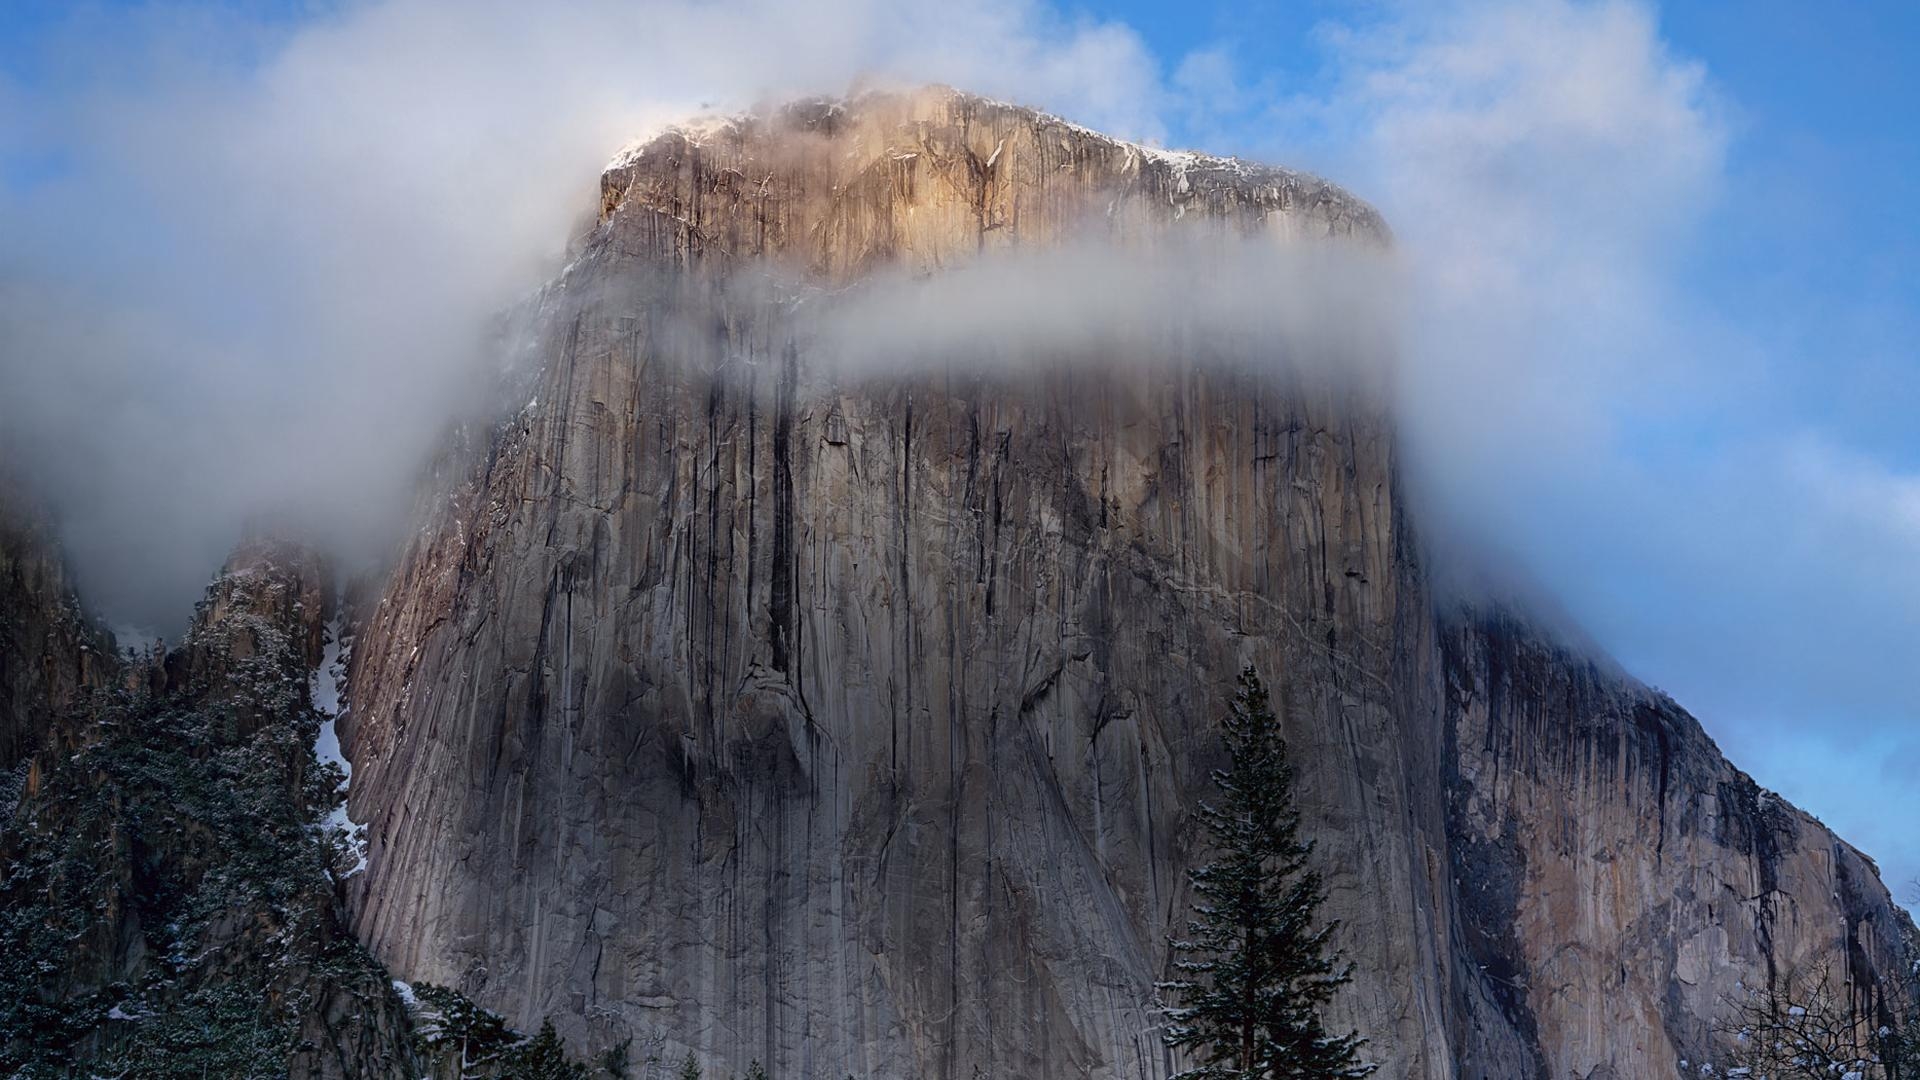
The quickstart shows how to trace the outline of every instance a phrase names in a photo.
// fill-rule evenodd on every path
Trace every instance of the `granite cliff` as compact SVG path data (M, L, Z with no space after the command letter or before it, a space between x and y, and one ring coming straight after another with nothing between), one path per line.
M1158 1040L1167 933L1183 920L1217 712L1237 670L1254 663L1275 692L1354 978L1332 1020L1361 1029L1384 1077L1616 1079L1704 1074L1730 996L1824 964L1863 1024L1894 1020L1920 945L1866 856L1738 771L1685 710L1526 607L1443 585L1409 505L1383 377L1265 338L1227 350L1188 322L1066 356L838 358L819 316L873 303L873 281L928 282L1007 253L1082 245L1160 264L1235 244L1387 252L1392 242L1378 214L1331 184L1281 168L1139 147L1015 106L939 89L809 102L671 129L625 150L603 174L597 218L566 270L514 324L526 344L499 421L452 441L423 490L417 525L386 576L338 600L324 565L295 544L243 544L176 647L125 656L83 613L48 527L8 486L0 493L0 1064L35 1076L78 1067L147 1075L451 1076L462 1071L455 990L528 1032L550 1018L574 1049L624 1048L632 1076L693 1054L714 1076L761 1060L775 1077L1166 1077L1178 1069ZM352 766L347 812L367 830L364 865L330 822L339 777L313 750L326 718L311 689L333 621L348 644L338 735ZM479 1073L518 1075L505 1048Z
M1687 712L1512 608L1440 598L1406 507L1392 425L1377 388L1296 366L1219 363L1160 341L1103 364L842 371L810 347L793 314L875 274L934 275L987 253L1093 237L1137 250L1200 234L1379 247L1390 242L1377 214L1325 181L1279 169L1136 147L1021 108L933 89L809 103L672 130L624 152L603 175L599 221L540 304L522 406L457 460L355 639L343 736L355 767L349 813L369 829L369 866L354 888L357 932L397 975L452 985L524 1025L549 1015L585 1046L627 1039L736 1070L755 1057L785 1076L1165 1077L1153 982L1166 973L1165 934L1182 915L1198 794L1216 749L1208 724L1234 671L1253 662L1276 688L1356 976L1336 1018L1369 1033L1386 1077L1666 1077L1711 1061L1710 1025L1728 994L1819 958L1837 957L1862 1015L1886 1015L1914 933L1862 854L1731 767Z

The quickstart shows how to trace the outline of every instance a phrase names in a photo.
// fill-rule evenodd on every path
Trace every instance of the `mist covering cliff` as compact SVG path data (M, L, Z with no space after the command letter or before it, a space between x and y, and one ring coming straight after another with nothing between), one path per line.
M355 592L340 741L353 767L347 811L368 833L365 868L332 867L341 896L308 899L324 938L338 917L397 979L451 986L528 1031L550 1016L574 1047L619 1045L736 1072L757 1058L776 1076L1168 1076L1155 981L1169 974L1166 934L1183 923L1217 715L1234 672L1253 663L1274 689L1355 980L1335 1006L1391 1077L1670 1076L1714 1060L1711 1025L1736 990L1836 956L1862 1017L1888 1016L1917 946L1868 858L1728 764L1692 717L1534 609L1453 584L1411 513L1393 419L1392 240L1378 214L1326 181L1278 168L1135 146L1011 104L935 89L809 102L667 130L620 153L601 179L599 214L565 271L509 323L515 352L499 421L452 440L422 484L417 521L388 574ZM55 555L5 541L0 764L38 769L92 737L48 733L96 671ZM400 1060L410 1050L378 978L363 983L373 1033L330 1061ZM319 634L318 596L281 634ZM318 636L285 646L313 665Z
M1386 229L1367 206L1317 178L1240 162L1148 151L1027 110L936 89L811 103L672 131L621 154L603 177L600 222L539 309L524 405L476 451L389 578L354 650L346 744L357 768L349 811L370 830L370 866L356 892L358 932L399 975L453 984L522 1021L551 1013L588 1045L643 1033L733 1068L754 1057L796 1075L1166 1076L1153 983L1165 975L1223 688L1249 662L1276 688L1356 976L1337 1017L1367 1032L1388 1076L1654 1076L1709 1059L1709 1022L1732 989L1819 956L1844 955L1863 1008L1874 1010L1912 932L1863 856L1732 768L1686 712L1515 609L1440 598L1405 502L1375 329L1328 282L1390 249ZM1024 261L1053 249L1109 252L1110 315L1169 266L1189 290L1149 335L1046 334L1050 317L1017 302ZM1208 318L1201 296L1265 288L1286 330ZM1246 244L1281 246L1292 269L1247 281ZM848 360L842 328L865 320L891 345ZM1041 328L1025 362L1006 364L1004 324ZM933 290L941 316L914 319L916 290Z

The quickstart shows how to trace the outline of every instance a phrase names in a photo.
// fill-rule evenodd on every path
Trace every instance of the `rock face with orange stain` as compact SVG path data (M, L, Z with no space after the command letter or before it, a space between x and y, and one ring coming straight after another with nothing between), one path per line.
M784 1076L1165 1077L1180 1068L1159 1045L1167 934L1182 925L1222 695L1248 662L1273 686L1300 768L1300 793L1356 975L1332 1019L1362 1029L1386 1077L1650 1077L1703 1057L1720 995L1815 953L1841 954L1870 1002L1912 933L1862 856L1734 771L1683 710L1505 611L1439 603L1402 497L1393 429L1377 387L1291 368L1224 365L1159 345L1104 365L838 371L794 329L793 311L879 273L936 274L998 249L1096 239L1133 249L1208 234L1378 246L1389 241L1375 212L1326 182L1284 170L1132 146L1025 109L936 90L815 103L668 132L625 153L604 174L599 223L544 301L524 407L480 441L358 627L342 734L355 767L349 812L369 827L369 867L357 891L357 931L397 976L454 986L527 1028L550 1016L575 1046L618 1043L738 1071L752 1058Z

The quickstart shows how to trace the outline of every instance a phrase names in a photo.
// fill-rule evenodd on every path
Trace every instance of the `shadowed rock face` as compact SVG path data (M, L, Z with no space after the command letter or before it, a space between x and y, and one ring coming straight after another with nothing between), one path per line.
M69 708L85 690L112 678L115 667L111 638L94 627L84 614L42 509L0 468L0 773L13 773L50 735L56 714Z
M0 613L9 628L47 626L50 615L72 621L40 636L44 671L81 673L13 687L40 732L0 794L0 1070L12 1075L369 1077L418 1074L408 1017L384 973L354 940L329 867L335 853L320 827L337 797L339 773L320 766L311 749L321 721L309 704L309 677L324 645L331 589L322 562L296 545L252 540L237 551L197 607L185 640L172 652L115 658L66 593L7 592ZM58 557L23 530L0 532L0 567L38 566L42 581L61 582Z
M622 156L604 177L601 222L547 299L528 405L498 428L426 521L355 638L344 736L355 765L350 812L371 834L357 928L398 976L456 986L526 1028L551 1015L571 1041L635 1044L737 1070L754 1057L782 1076L1167 1076L1152 983L1168 973L1165 935L1183 919L1216 711L1235 671L1251 661L1276 690L1355 977L1335 1020L1361 1027L1388 1077L1649 1076L1705 1050L1707 1015L1734 983L1846 939L1868 995L1909 932L1863 859L1806 816L1762 797L1679 708L1499 614L1439 615L1399 495L1391 428L1376 390L1279 366L1255 372L1167 352L1045 371L834 376L794 341L786 301L740 284L769 263L819 289L883 268L933 272L994 248L1094 235L1142 245L1194 228L1372 244L1386 236L1373 211L1323 182L1281 170L1141 150L1025 110L932 90L814 105L658 138Z
M1912 922L1889 898L1871 861L1811 817L1758 786L1723 758L1693 718L1668 699L1545 637L1508 612L1491 611L1450 618L1444 639L1449 836L1467 960L1489 973L1497 1016L1533 1038L1544 1075L1613 1078L1666 1075L1711 1061L1712 1022L1741 988L1827 963L1852 989L1854 1007L1871 1028L1889 1021L1916 952Z

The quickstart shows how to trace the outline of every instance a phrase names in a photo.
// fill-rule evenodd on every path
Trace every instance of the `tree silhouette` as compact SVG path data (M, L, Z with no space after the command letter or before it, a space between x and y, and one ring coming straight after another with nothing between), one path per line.
M1333 1037L1326 1031L1319 1013L1349 976L1349 968L1329 943L1337 924L1317 918L1326 894L1321 876L1308 865L1315 845L1300 836L1300 818L1293 800L1294 773L1266 690L1253 667L1246 668L1221 726L1230 764L1212 775L1220 802L1201 806L1200 817L1216 858L1188 872L1196 899L1188 937L1170 941L1179 978L1159 985L1177 1000L1163 1039L1169 1047L1190 1052L1199 1063L1179 1074L1180 1080L1253 1080L1363 1077L1377 1067L1360 1061L1358 1032Z

